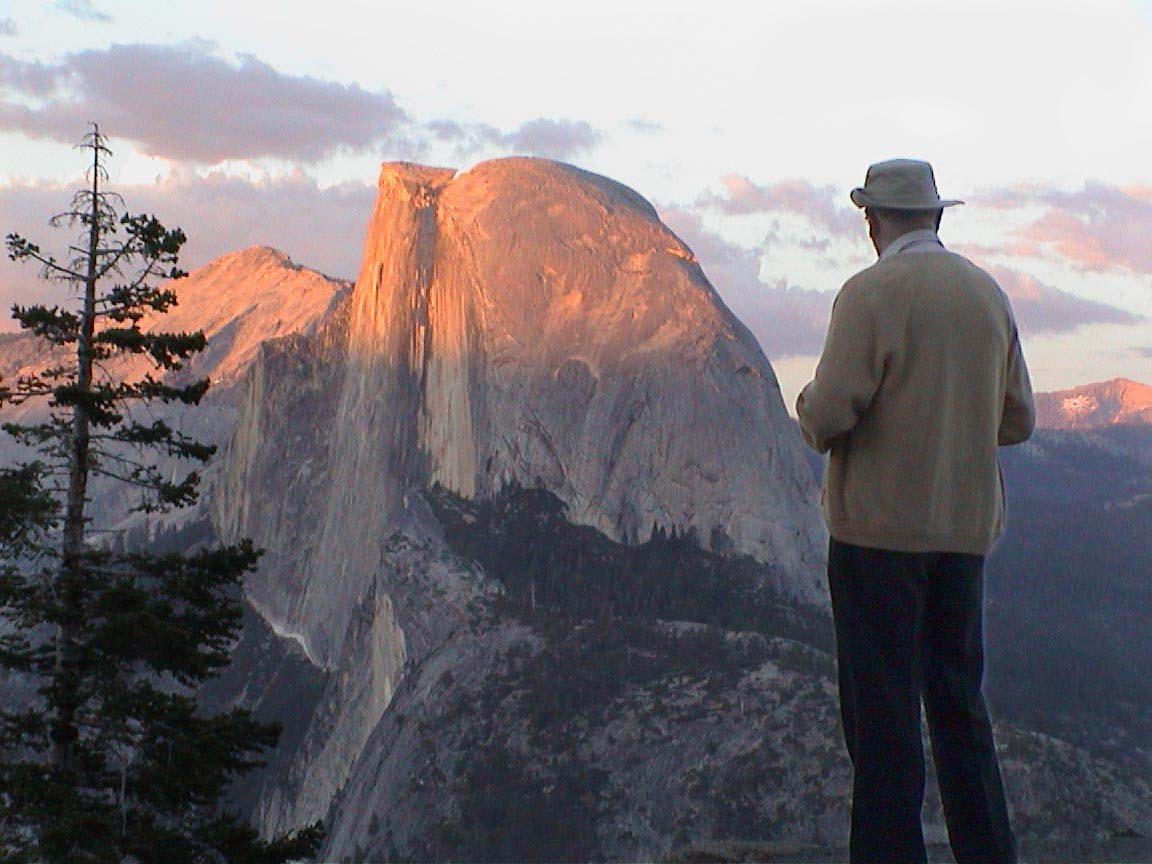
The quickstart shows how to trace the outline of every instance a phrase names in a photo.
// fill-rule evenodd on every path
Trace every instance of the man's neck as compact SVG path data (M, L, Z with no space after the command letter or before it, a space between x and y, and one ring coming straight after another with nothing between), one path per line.
M943 247L936 231L930 228L922 228L903 233L886 244L883 249L879 250L879 256L881 260L892 256L912 247L924 245Z

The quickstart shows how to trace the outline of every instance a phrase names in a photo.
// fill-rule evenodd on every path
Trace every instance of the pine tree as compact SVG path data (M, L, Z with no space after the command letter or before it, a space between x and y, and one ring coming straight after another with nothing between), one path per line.
M176 263L185 235L148 215L121 215L123 200L103 189L110 148L96 125L79 146L92 157L85 186L52 225L80 227L81 239L63 262L17 234L6 236L9 258L41 265L43 277L68 284L75 296L72 306L14 306L16 321L51 347L55 365L12 382L0 382L0 406L45 402L46 420L4 426L5 431L40 454L39 460L0 470L0 613L8 623L0 643L0 667L38 683L37 697L26 705L0 705L0 861L57 862L273 862L311 854L319 841L318 827L270 844L220 805L231 779L259 764L260 753L275 745L280 730L240 710L209 716L197 711L196 688L222 668L241 625L237 586L259 557L250 542L181 554L158 554L97 543L89 510L90 481L102 476L139 492L137 510L159 512L195 502L199 477L195 469L173 479L157 467L157 456L204 463L214 451L144 412L156 402L196 406L208 388L207 380L175 383L184 362L207 345L203 333L162 333L149 324L177 303L175 293L152 283L183 276ZM124 359L142 356L149 371L133 378Z

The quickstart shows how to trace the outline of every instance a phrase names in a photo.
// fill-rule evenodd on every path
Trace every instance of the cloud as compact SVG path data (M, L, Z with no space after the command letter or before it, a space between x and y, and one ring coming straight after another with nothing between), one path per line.
M14 36L19 34L19 28L14 18L0 18L0 36Z
M698 212L674 207L661 209L661 217L694 251L707 275L727 304L755 333L768 357L774 360L795 356L818 355L822 349L835 290L816 291L798 287L783 279L768 283L759 277L762 249L750 249L734 244L705 227ZM1086 299L1045 283L1024 272L1004 266L988 267L1010 299L1022 334L1036 336L1070 332L1089 324L1133 325L1147 319L1117 306Z
M1088 324L1108 324L1129 325L1141 323L1144 317L1112 305L1086 299L1046 284L1025 272L1002 266L992 266L988 268L1010 299L1021 331L1026 335L1046 335L1071 331Z
M90 0L55 0L52 7L81 20L108 23L113 21L112 16L95 8Z
M371 93L355 85L285 74L249 54L230 62L212 54L204 43L190 42L170 45L116 44L106 49L67 54L55 65L26 61L0 54L0 81L6 94L0 97L0 129L71 143L81 135L94 117L112 137L132 139L146 154L210 164L229 159L272 157L315 161L339 151L368 151L388 145L404 147L409 118L389 92Z
M515 152L563 159L589 152L602 140L603 135L585 121L576 121L565 119L538 118L527 122L505 138L506 142Z
M767 283L760 278L760 251L736 245L704 227L699 214L670 206L661 210L661 218L695 253L705 273L726 303L756 336L767 356L774 360L795 356L817 355L821 351L835 292L808 290L788 284L786 280Z
M604 135L586 122L567 119L538 118L525 122L515 130L507 133L489 124L477 123L460 123L449 120L433 120L426 124L427 130L437 139L456 144L457 156L462 158L493 148L512 153L564 160L588 153L602 141Z
M348 183L322 188L304 173L258 182L214 172L206 177L170 175L151 185L116 187L131 212L153 213L168 227L180 226L189 238L180 260L184 269L192 269L231 251L251 245L268 245L284 251L299 263L336 277L356 278L365 230L377 191L373 183ZM49 251L57 251L74 238L72 230L49 228L46 220L67 206L74 185L38 184L0 187L0 235L15 231ZM11 262L4 255L0 263L0 329L13 329L6 313L13 303L61 302L60 287L51 287L38 278L36 268Z
M0 85L10 92L19 92L25 96L40 99L50 96L57 86L58 75L53 68L35 61L21 61L0 52ZM7 102L0 94L0 122Z
M282 158L310 164L341 152L376 152L385 157L419 158L433 140L451 143L461 161L490 150L568 160L592 151L603 139L603 133L584 120L543 117L529 119L511 132L483 123L460 123L446 118L420 122L408 114L389 91L369 92L358 85L285 74L250 54L227 60L215 54L208 42L192 41L174 44L115 44L108 48L70 53L51 63L22 59L0 52L0 129L67 143L74 143L95 119L111 138L131 141L146 155L209 165L232 159Z
M1051 253L1081 270L1100 272L1121 269L1143 274L1152 273L1152 189L1144 186L1121 187L1097 182L1087 182L1081 190L1067 191L1033 185L1024 185L982 193L978 199L985 206L1008 210L1039 206L1048 208L1040 216L1013 233L1014 238L1033 244L1032 251L1038 256ZM1027 254L1018 248L1014 254Z
M731 215L743 215L757 213L783 213L797 215L836 238L856 238L862 234L861 219L858 210L838 203L841 193L833 186L815 186L806 180L791 178L767 185L757 185L744 175L728 174L721 179L724 189L723 193L706 192L697 199L697 206L716 210Z

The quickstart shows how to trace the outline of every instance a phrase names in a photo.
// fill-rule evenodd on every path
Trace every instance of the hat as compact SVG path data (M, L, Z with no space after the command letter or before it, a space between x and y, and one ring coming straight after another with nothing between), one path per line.
M906 159L894 159L871 165L868 169L864 186L853 189L850 195L852 202L861 208L870 207L903 210L935 210L962 203L962 201L941 199L938 194L931 165L925 161Z

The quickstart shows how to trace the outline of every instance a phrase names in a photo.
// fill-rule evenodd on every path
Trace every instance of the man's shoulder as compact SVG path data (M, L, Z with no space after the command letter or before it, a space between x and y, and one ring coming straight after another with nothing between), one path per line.
M937 295L930 288L934 285L949 285L974 298L981 298L986 307L1004 315L1015 327L1015 317L1010 299L993 275L962 255L949 251L936 253L904 253L880 260L851 277L841 290L838 301L857 309L874 308L892 308L906 302L922 303Z
M949 250L939 252L923 253L909 252L881 259L850 277L844 285L844 290L858 291L885 286L895 286L936 277L961 278L997 285L993 276L964 256Z

